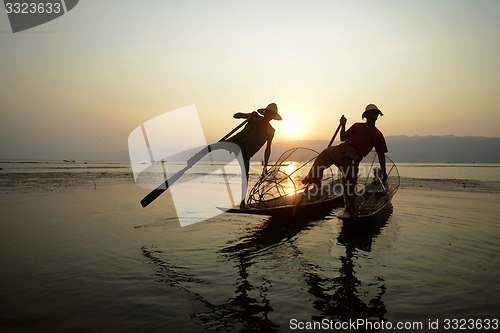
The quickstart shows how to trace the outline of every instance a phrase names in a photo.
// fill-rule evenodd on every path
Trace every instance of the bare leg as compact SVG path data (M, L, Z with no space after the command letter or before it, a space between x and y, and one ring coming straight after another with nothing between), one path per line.
M319 154L310 170L307 175L302 181L303 184L315 184L319 188L321 188L321 183L323 176L324 170L329 167L335 162L331 160L329 152L328 154L326 149Z
M245 208L246 206L245 200L246 198L248 186L249 168L249 157L248 159L244 157L244 159L243 157L244 163L243 167L240 163L240 166L242 171L242 175L245 174L245 178L242 177L241 190L241 197L240 208Z
M358 167L359 166L351 162L351 164L340 168L342 172L343 176L342 183L343 183L344 197L345 208L351 215L357 213L356 204L356 197L355 188L357 181Z

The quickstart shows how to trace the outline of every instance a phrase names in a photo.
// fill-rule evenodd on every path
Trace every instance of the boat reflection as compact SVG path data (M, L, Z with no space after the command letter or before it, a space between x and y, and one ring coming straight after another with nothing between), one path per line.
M332 269L330 261L324 261L327 254L321 258L312 257L300 246L300 233L310 231L332 221L334 215L324 215L321 219L317 217L296 221L285 228L287 221L274 218L263 219L259 224L250 226L237 238L229 242L217 252L222 261L231 265L238 277L232 282L225 282L229 289L223 293L229 295L221 300L194 291L206 283L206 288L210 288L209 284L189 273L189 271L170 262L166 255L158 256L154 248L142 247L143 254L156 264L158 281L183 290L190 294L190 300L203 305L205 310L191 313L190 317L199 325L208 330L251 332L277 332L288 329L288 322L277 322L273 313L273 306L277 306L284 301L277 290L282 289L284 285L276 286L279 280L273 274L280 271L286 272L292 266L296 276L303 279L304 288L302 292L311 296L297 301L304 307L301 311L311 306L311 310L301 314L308 315L311 320L320 321L327 319L336 322L363 319L378 322L385 319L387 311L383 299L386 289L383 277L379 276L364 280L358 276L362 269L359 261L362 254L371 252L374 239L381 234L393 210L389 209L375 219L363 224L355 223L343 223L335 242L330 245L338 252L338 246L344 247L337 259L341 262L338 269ZM284 252L291 253L290 257L280 257ZM272 299L275 295L280 295L278 299ZM301 315L291 312L290 316ZM364 271L360 276L367 276ZM364 329L359 332L370 332ZM288 283L284 280L278 283Z
M373 240L382 232L392 212L392 207L390 204L386 210L375 219L364 222L344 222L337 238L338 244L344 245L345 253L339 257L341 264L337 277L325 277L314 272L305 272L305 279L310 288L308 292L315 297L314 308L319 311L321 315L312 318L319 321L325 318L338 322L356 321L361 319L373 322L378 322L385 320L386 308L382 298L386 290L383 277L379 276L370 281L362 281L356 275L358 267L357 263L359 252L371 252ZM367 332L378 331L364 328L358 332Z
M258 279L252 279L253 285L249 278L249 270L261 257L265 257L268 252L272 252L275 247L282 246L294 246L295 236L301 231L311 227L310 223L318 220L312 218L304 219L290 227L284 228L287 220L270 217L262 221L260 225L254 227L247 233L235 240L219 251L220 255L228 260L233 261L239 277L233 284L236 296L225 303L214 308L215 311L195 314L196 318L201 319L206 328L214 328L210 325L215 322L224 323L225 327L243 326L242 332L280 332L280 325L269 319L269 313L273 311L269 292L272 288L272 283L264 274Z
M341 265L338 271L333 274L325 274L325 269L318 264L310 261L302 263L302 267L308 267L303 274L304 280L308 287L307 292L314 297L313 308L321 314L313 316L313 320L320 321L326 318L335 321L343 321L363 319L376 322L385 321L386 308L382 298L386 290L383 277L379 276L372 281L361 281L356 275L356 258L359 251L370 252L374 238L380 234L385 226L392 212L392 205L375 219L365 223L343 223L341 230L337 238L337 243L345 247L345 254L339 257ZM282 228L288 221L269 218L260 226L232 243L220 251L222 255L235 262L235 266L238 271L239 279L234 283L236 296L231 304L237 303L242 308L237 319L248 328L256 328L269 331L275 331L279 326L268 319L269 313L272 309L272 300L267 292L272 286L271 282L263 275L259 285L252 285L248 280L250 267L257 261L256 257L265 256L268 251L273 252L274 247L285 246L294 248L297 258L304 257L295 243L297 234L314 227L314 221L318 221L317 217L303 220L299 223L290 224L286 229ZM259 290L260 299L248 297L248 292ZM369 293L375 294L367 299ZM266 318L259 322L257 318ZM363 333L371 330L363 329ZM257 321L259 327L254 326Z

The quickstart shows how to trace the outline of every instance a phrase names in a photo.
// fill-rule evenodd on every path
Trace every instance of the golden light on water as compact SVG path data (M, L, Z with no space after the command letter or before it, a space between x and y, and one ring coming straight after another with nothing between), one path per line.
M292 177L288 177L283 181L279 184L283 187L282 188L286 195L294 194L297 190L297 188L296 187L300 184L295 183L296 180L293 174L296 170L297 166L295 162L288 162L288 163L282 166L281 166L280 170L285 174L291 176Z
M290 175L295 171L296 167L295 162L287 162L287 164L283 165L281 168L282 171L288 175Z

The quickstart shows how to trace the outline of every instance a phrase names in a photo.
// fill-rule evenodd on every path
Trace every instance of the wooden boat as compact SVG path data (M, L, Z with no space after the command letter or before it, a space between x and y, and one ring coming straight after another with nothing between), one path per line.
M242 208L218 208L231 213L239 213L270 216L284 218L299 216L323 215L335 208L344 207L341 182L336 172L329 168L325 170L321 190L305 192L306 186L301 183L318 154L315 150L304 148L294 148L283 153L276 163L272 166L267 174L259 179L249 192L248 201L248 207ZM399 173L395 164L390 158L386 156L386 166L389 179L385 182L381 180L381 169L375 166L375 162L379 162L376 153L372 152L373 157L371 164L360 164L360 170L366 175L358 178L357 190L358 194L356 202L357 214L356 218L339 216L337 217L343 220L368 220L384 213L390 207L392 198L399 188L400 184ZM301 159L303 162L294 162ZM302 201L297 205L302 196Z
M291 217L297 202L303 197L297 216L327 213L335 208L344 206L340 182L331 168L325 169L322 188L314 192L310 191L304 194L306 186L300 182L309 170L318 154L318 152L312 149L299 147L290 149L284 152L277 161L269 170L266 175L260 178L250 190L247 200L248 205L244 208L218 208L231 213L239 213L271 216L276 217Z
M302 190L301 192L278 199L274 200L272 199L260 205L251 204L246 208L239 208L221 209L231 213L239 213L259 215L264 215L282 218L291 217L295 207L296 201L298 197L304 195ZM325 194L318 197L305 195L304 199L301 204L297 216L309 215L321 215L329 212L334 208L343 207L344 203L342 195L336 195L332 193Z

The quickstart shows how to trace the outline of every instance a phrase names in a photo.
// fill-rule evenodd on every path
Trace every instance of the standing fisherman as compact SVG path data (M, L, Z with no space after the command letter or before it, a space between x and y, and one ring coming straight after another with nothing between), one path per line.
M210 150L221 149L221 143L233 143L237 145L241 151L243 159L246 179L242 184L242 200L240 204L240 208L246 208L245 200L249 171L250 159L260 150L263 145L267 143L264 155L264 164L262 174L267 173L267 167L271 153L271 147L274 136L275 130L270 123L271 120L282 120L282 118L278 113L278 109L276 103L271 103L265 108L249 113L236 113L232 116L237 119L248 119L247 123L241 131L224 141L209 145ZM201 157L197 154L188 161L188 165L193 164Z
M313 184L320 188L324 170L334 164L341 170L343 176L342 179L345 207L342 218L355 218L357 214L355 203L356 198L355 189L359 168L359 163L374 147L377 153L382 173L382 180L386 182L387 178L385 155L388 151L384 136L375 126L376 121L379 115L383 115L376 105L368 103L361 117L366 119L366 123L354 123L346 132L345 127L347 120L343 115L340 120L341 128L340 134L341 144L336 146L331 146L322 151L316 159L308 174L302 181L305 184Z

